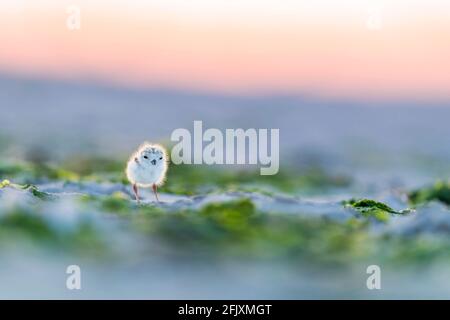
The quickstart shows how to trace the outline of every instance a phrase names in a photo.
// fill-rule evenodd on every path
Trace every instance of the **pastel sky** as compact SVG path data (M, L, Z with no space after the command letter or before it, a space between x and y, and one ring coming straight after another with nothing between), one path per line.
M400 0L378 1L351 0L159 0L2 0L0 4L0 72L69 79L87 79L133 86L165 88L237 94L308 94L321 96L367 98L382 98L450 99L450 2L446 0ZM80 30L71 30L66 26L71 4L81 8Z

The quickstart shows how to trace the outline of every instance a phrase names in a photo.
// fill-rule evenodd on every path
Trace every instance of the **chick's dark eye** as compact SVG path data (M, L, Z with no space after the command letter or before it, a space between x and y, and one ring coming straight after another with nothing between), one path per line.
M145 159L148 159L148 156L144 156Z
M160 157L159 160L162 160L163 158L164 157Z

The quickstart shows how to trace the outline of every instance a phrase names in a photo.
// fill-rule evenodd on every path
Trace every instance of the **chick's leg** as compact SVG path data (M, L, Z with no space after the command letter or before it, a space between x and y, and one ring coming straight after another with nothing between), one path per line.
M157 203L158 202L159 202L158 194L157 192L157 188L156 184L153 184L152 187L152 189L155 195Z
M136 184L133 184L133 190L137 203L140 203L139 194L138 192L138 188Z

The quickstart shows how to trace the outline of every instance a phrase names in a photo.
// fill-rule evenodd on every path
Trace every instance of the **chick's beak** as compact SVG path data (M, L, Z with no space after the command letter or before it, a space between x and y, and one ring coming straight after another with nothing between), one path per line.
M152 160L151 163L152 165L156 165L156 160Z

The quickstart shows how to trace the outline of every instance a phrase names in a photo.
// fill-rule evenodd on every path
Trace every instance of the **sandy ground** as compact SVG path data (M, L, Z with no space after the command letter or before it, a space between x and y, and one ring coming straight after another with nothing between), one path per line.
M46 204L45 217L61 229L72 228L79 220L88 217L98 227L98 231L108 235L112 246L121 253L121 260L110 262L86 260L63 252L58 253L22 248L4 250L1 254L3 262L0 267L0 298L113 298L197 299L204 298L256 299L365 298L371 299L386 298L446 298L450 293L449 279L450 275L445 265L433 263L417 269L403 265L400 269L392 265L383 267L382 290L368 290L366 286L367 275L366 270L368 264L350 263L345 269L312 267L305 263L292 263L284 261L245 261L224 257L219 261L197 261L193 259L167 256L156 242L153 254L143 256L139 237L122 229L113 216L99 212L81 210L73 200L83 194L104 196L119 192L129 193L127 188L119 184L65 184L53 183L38 186L40 190L51 193L55 199ZM228 193L189 197L161 194L162 203L156 205L150 193L143 192L142 206L159 206L175 210L182 208L198 208L210 202L225 201L246 197L251 199L259 209L268 212L281 211L288 214L329 219L343 223L357 214L353 210L344 209L336 199L318 198L307 198L278 195L271 196L254 193ZM376 234L397 235L414 235L447 236L450 229L450 217L448 209L438 204L432 204L406 216L398 216L391 219L388 224L374 224L371 232ZM14 205L35 206L41 202L26 191L7 188L0 191L0 210ZM70 291L65 288L65 267L77 263L82 269L82 291ZM393 195L388 203L398 207L401 201Z

